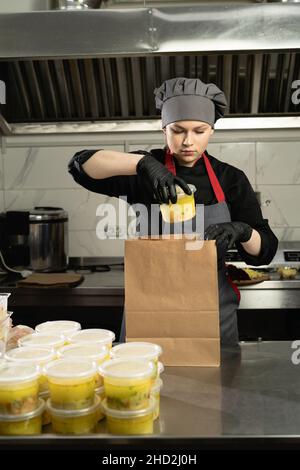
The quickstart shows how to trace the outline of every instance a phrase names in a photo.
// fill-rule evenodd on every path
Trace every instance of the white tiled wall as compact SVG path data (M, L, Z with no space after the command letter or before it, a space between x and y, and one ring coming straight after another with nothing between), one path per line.
M108 202L113 204L117 212L119 200L90 192L76 184L67 171L68 161L75 152L83 148L96 149L81 142L72 146L31 146L17 147L9 146L0 156L0 210L19 210L31 208L38 205L59 206L68 211L69 219L69 256L121 256L124 251L124 241L117 239L99 240L96 235L96 227L101 218L95 214L99 204ZM299 208L300 196L300 140L293 142L238 142L210 143L207 150L217 158L240 168L245 172L254 188L261 192L262 210L265 218L269 219L269 223L280 240L300 241L300 212ZM148 150L164 146L163 138L159 135L155 142L139 144L121 142L106 147L111 149L133 151L140 149ZM121 201L121 206L126 213L127 205ZM114 226L107 229L113 230Z

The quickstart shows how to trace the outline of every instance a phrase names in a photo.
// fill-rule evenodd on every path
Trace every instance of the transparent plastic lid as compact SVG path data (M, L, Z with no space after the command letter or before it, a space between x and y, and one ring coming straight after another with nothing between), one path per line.
M8 363L9 362L0 365L0 386L3 385L13 384L25 382L38 379L40 375L40 370L36 365L30 364L24 365L26 364L22 364Z
M0 417L0 421L11 422L18 422L23 421L34 418L40 415L44 412L46 405L45 401L41 398L39 398L39 403L38 407L34 410L26 413L14 415L7 414L3 415L1 413Z
M78 332L68 337L68 341L72 342L73 343L89 343L93 342L106 343L112 343L115 339L115 335L112 331L104 329L86 329Z
M73 344L65 346L59 349L58 356L64 358L84 358L91 359L96 361L98 360L105 359L109 354L108 349L104 346L100 346L94 343L95 344Z
M150 360L156 359L160 356L162 352L162 348L158 345L148 342L128 342L130 343L125 343L117 345L112 348L111 353L112 358L130 357L139 358Z
M59 378L61 379L78 378L78 379L91 377L95 375L97 371L96 363L87 360L67 359L60 359L47 364L44 368L45 375L50 378Z
M151 389L151 393L158 393L161 389L163 385L163 381L159 378L157 379L156 379Z
M107 406L107 401L106 399L102 400L101 405L101 407L105 415L121 419L132 419L149 415L151 413L153 413L156 403L154 398L150 396L149 405L148 407L140 410L122 410L112 409Z
M99 373L105 378L138 379L144 379L148 378L152 376L154 371L154 367L153 363L138 359L129 358L127 359L113 359L102 364L99 368Z
M100 398L97 396L95 396L93 405L89 407L81 409L76 410L72 410L58 409L53 407L51 403L51 399L49 398L46 403L47 409L51 414L55 416L59 416L63 418L69 418L78 417L90 414L94 412L99 408L100 404Z
M56 348L64 345L65 340L63 335L54 334L38 333L34 333L21 338L17 341L19 346L42 347Z
M57 321L50 321L44 322L40 324L35 327L36 332L40 333L45 332L49 333L54 332L52 333L70 334L74 333L80 330L81 330L81 324L78 322L73 321L69 320L59 320Z
M54 351L50 349L44 348L37 348L28 347L24 346L10 350L5 355L6 360L13 362L13 361L18 362L46 362L50 361L54 359L56 355Z

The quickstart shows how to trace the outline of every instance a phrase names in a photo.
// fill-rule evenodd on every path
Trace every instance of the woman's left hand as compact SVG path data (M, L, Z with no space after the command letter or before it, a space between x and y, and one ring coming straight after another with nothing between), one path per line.
M215 240L218 248L227 244L226 249L230 249L234 247L235 242L247 242L251 237L253 229L247 224L242 222L229 222L227 223L213 224L208 227L205 232L204 239L207 240Z

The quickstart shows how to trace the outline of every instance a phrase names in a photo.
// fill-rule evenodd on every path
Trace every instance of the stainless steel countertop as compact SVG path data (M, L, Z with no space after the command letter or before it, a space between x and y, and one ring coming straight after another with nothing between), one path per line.
M46 429L47 433L36 437L0 437L0 448L42 447L55 449L72 447L91 449L109 449L113 451L114 447L136 449L140 446L156 449L165 446L181 449L191 444L199 448L207 446L213 447L239 445L243 442L262 443L277 446L289 442L300 444L300 365L293 365L291 358L293 350L290 342L241 343L241 351L222 350L222 363L220 368L183 367L167 367L162 375L163 387L161 394L161 417L155 424L154 434L150 436L113 436L107 434L105 423L101 421L97 434L85 436L62 436L50 434L51 428Z

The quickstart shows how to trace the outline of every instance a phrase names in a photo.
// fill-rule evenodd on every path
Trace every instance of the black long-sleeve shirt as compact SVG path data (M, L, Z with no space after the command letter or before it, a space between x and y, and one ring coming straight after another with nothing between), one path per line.
M256 266L269 264L274 257L278 246L278 241L268 224L268 220L264 219L254 191L246 175L239 169L215 158L206 152L213 169L223 190L230 213L232 221L243 221L259 232L261 239L261 250L258 256L252 256L245 251L240 243L236 243L236 247L242 258L247 264ZM81 166L98 150L83 150L75 154L69 163L69 171L76 182L90 191L114 197L126 196L129 204L141 203L147 206L158 202L149 196L150 192L145 190L145 183L139 175L121 176L116 176L103 179L95 179L88 176ZM203 158L199 158L194 167L181 166L175 161L177 175L181 177L187 182L196 186L195 201L198 204L211 205L217 203L216 198L207 173ZM150 153L160 162L164 164L165 154L165 149L153 149ZM150 152L139 150L130 153L139 154L146 154Z

